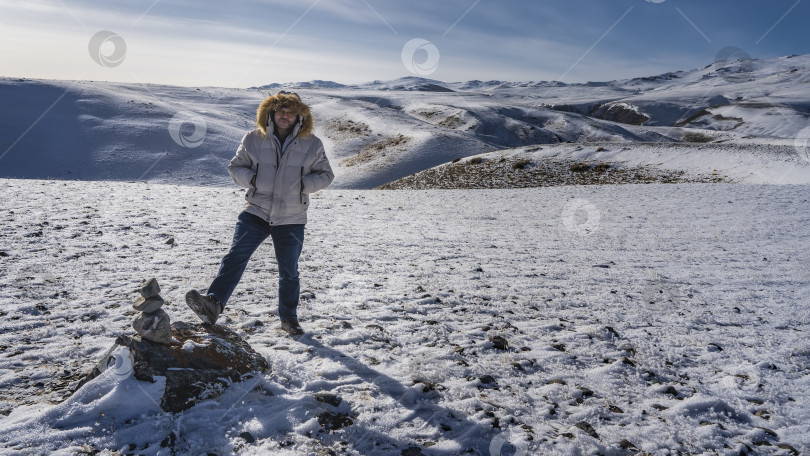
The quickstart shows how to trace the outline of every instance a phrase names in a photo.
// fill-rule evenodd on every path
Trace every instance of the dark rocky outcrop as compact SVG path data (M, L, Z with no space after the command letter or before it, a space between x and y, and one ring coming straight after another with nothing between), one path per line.
M632 125L641 125L650 120L650 117L640 112L634 107L624 103L606 103L595 107L587 114L591 117Z
M549 108L556 111L568 112L580 114L595 118L632 125L642 125L650 120L649 116L638 111L637 108L626 103L618 102L598 102L593 104L567 105L569 104L550 105Z
M169 345L154 342L135 336L122 335L117 338L114 344L101 361L80 383L76 389L116 364L113 352L122 347L128 348L131 354L132 376L141 381L154 382L157 376L166 377L166 386L160 404L162 410L176 413L185 410L202 401L216 396L232 383L237 382L257 373L268 371L270 367L267 361L234 332L222 326L175 322L171 327L171 335L176 341Z

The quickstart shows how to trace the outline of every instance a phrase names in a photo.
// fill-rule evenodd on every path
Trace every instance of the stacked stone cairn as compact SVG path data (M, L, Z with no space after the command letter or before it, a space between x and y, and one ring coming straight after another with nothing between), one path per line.
M137 299L133 305L134 309L141 312L135 319L132 324L133 328L143 339L162 344L171 345L173 341L170 323L170 317L161 307L165 302L159 294L160 288L155 278L153 278L142 284L140 289L141 297Z

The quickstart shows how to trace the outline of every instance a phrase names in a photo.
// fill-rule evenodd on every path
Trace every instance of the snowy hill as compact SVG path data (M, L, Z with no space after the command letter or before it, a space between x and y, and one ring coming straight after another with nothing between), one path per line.
M288 89L286 90L295 89L303 89L326 88L331 88L331 89L348 87L344 85L333 81L315 80L311 80L313 81L289 83L274 83L257 87L253 87L252 89Z
M557 103L585 114L593 114L603 107L619 104L648 118L643 124L650 126L685 126L724 131L732 130L749 135L769 137L791 137L807 125L810 114L810 96L805 86L810 80L810 56L793 56L777 59L745 62L717 62L698 70L669 73L657 76L610 82L599 88L592 87L583 91L583 86L575 85L549 91L561 99L577 100L573 103ZM772 122L767 120L769 116L780 120ZM611 118L603 113L602 118Z
M454 92L445 82L420 77L410 76L388 81L376 81L358 86L357 88L382 90L407 91L442 92Z
M0 177L101 180L134 180L201 185L231 185L225 167L243 133L252 127L255 109L264 96L279 89L296 90L312 105L316 118L316 132L326 143L338 175L336 188L371 188L457 159L514 147L563 143L621 143L635 151L635 161L649 156L649 147L638 143L699 142L703 150L711 150L711 143L740 144L745 156L767 154L758 145L793 147L810 120L810 94L805 87L810 78L810 55L751 62L742 72L733 62L716 63L701 69L605 83L565 84L550 82L509 83L501 81L450 83L415 77L350 86L324 81L266 86L252 89L195 88L91 82L0 79L0 94L8 107L0 112ZM766 171L772 166L784 168L786 157L778 153L764 164ZM705 172L729 172L724 160L717 160ZM802 177L781 183L808 182ZM802 158L803 147L793 158Z
M188 184L225 183L224 167L243 132L251 127L256 108L248 109L248 102L260 97L257 91L207 88L187 88L153 85L134 85L77 81L36 81L0 79L0 91L6 103L0 114L0 136L4 155L0 161L0 177L99 180L165 180L180 179ZM190 121L197 121L206 134L201 142L194 137L195 129Z

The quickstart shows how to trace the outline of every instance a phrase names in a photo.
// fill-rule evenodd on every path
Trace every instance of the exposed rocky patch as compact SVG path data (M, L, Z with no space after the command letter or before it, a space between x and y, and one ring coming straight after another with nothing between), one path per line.
M617 102L600 103L566 104L547 105L548 108L557 111L581 114L589 117L631 125L641 125L650 120L649 116L639 111L638 108L627 103Z
M650 117L643 113L638 111L637 107L624 103L608 103L596 106L588 115L596 118L632 125L641 125L650 120Z
M379 187L384 190L401 189L463 189L548 187L555 186L654 183L706 183L729 182L727 178L716 174L700 175L688 174L684 171L662 169L653 165L633 166L612 162L586 161L559 158L539 159L512 154L500 156L489 154L456 161L419 172Z

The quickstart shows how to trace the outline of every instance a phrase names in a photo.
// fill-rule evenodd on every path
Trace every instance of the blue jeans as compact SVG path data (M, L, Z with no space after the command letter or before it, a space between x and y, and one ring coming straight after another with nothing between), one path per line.
M218 273L208 289L208 294L214 296L224 307L240 280L250 258L257 248L268 236L272 237L279 274L279 285L278 289L279 301L278 311L280 319L297 318L297 308L299 301L300 286L298 268L298 261L302 250L304 237L304 224L271 226L258 216L243 211L238 218L230 250L222 260Z

